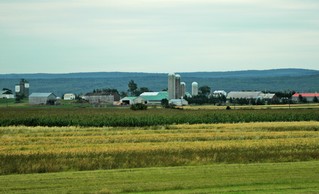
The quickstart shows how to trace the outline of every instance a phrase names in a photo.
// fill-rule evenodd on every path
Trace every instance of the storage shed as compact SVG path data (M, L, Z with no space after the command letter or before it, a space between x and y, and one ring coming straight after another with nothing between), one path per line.
M57 96L53 93L32 93L29 97L29 104L32 105L45 105L49 104L51 105L55 104Z
M121 99L120 102L122 105L130 105L134 104L134 100L138 97L125 97Z

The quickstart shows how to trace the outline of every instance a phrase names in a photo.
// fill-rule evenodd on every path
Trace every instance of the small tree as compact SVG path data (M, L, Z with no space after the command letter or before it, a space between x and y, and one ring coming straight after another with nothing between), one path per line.
M161 102L162 107L167 108L169 108L169 103L168 99L162 99Z
M319 101L316 95L313 100L314 103L318 103Z
M300 94L299 93L298 100L299 102L303 102L303 96Z
M130 109L133 110L146 110L147 109L147 105L140 103L135 104L131 105Z
M132 94L130 95L134 95L137 89L138 88L136 82L135 84L134 80L130 80L128 84L128 89L129 87L128 91Z
M206 96L210 94L210 92L211 88L208 86L207 85L199 87L199 90L201 94Z

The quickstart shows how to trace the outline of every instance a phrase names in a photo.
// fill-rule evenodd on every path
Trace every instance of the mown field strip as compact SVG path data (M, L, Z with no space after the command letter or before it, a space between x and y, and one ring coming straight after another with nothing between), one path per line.
M306 161L319 159L319 122L296 122L254 123L222 124L179 125L159 126L137 128L111 127L102 128L82 127L27 127L23 126L13 127L0 127L0 174L44 172L51 172L71 170L86 170L147 167L157 166L198 165L224 162L229 163L270 162Z
M194 166L146 168L109 170L52 173L12 175L4 175L0 176L0 193L100 193L230 193L315 193L319 192L319 161L310 161L308 162L280 163L233 164L221 164Z

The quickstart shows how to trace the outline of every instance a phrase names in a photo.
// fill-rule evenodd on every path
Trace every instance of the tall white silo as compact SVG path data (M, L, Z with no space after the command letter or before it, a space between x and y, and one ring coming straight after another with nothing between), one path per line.
M192 96L197 96L198 94L198 83L197 82L193 82L192 85Z
M175 99L177 99L181 98L181 86L180 88L181 82L181 76L178 74L176 74L175 79Z
M185 82L181 82L181 96L184 97L186 92L186 83Z
M175 74L173 73L169 73L168 76L168 100L176 98L175 97Z

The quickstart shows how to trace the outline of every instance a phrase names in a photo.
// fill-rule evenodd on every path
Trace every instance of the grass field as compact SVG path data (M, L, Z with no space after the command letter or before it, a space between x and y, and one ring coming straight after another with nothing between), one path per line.
M299 193L318 193L319 189L319 161L312 161L310 162L278 163L237 164L216 164L210 165L157 168L146 168L130 169L108 170L71 172L17 175L12 175L0 176L0 193L89 193Z

